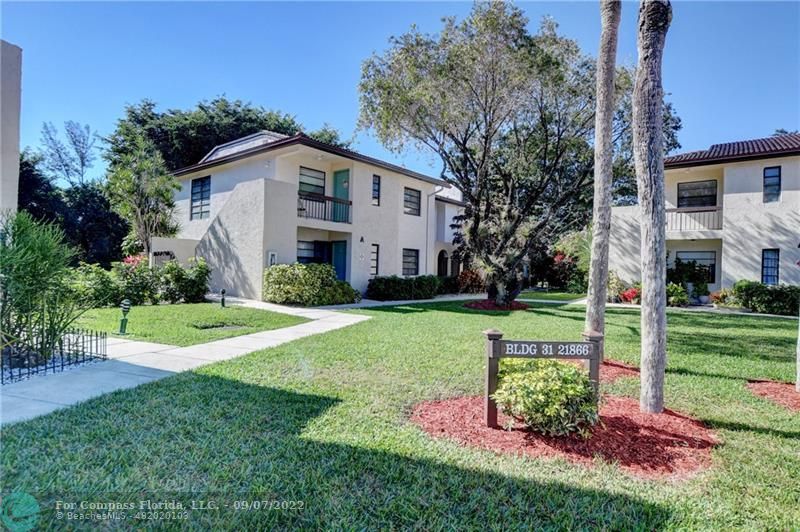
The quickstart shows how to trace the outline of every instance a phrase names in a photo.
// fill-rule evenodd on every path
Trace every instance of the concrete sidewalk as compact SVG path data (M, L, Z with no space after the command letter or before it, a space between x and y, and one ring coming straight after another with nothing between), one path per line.
M367 320L368 316L333 312L328 310L296 308L228 297L229 303L304 317L312 321L285 328L259 332L197 345L184 347L110 337L108 341L108 360L95 362L58 373L42 375L0 387L0 426L36 417L89 399L96 396L136 386L208 364L233 358L301 338L334 330Z

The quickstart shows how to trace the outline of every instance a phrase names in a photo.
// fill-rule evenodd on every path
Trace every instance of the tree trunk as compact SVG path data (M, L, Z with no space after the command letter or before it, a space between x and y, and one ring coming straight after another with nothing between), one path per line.
M661 413L664 404L663 391L666 360L666 251L662 116L663 91L661 66L665 39L671 20L671 5L669 0L644 0L640 3L638 27L638 62L633 97L633 147L641 217L641 248L642 292L641 318L640 409L646 413Z
M798 318L798 336L796 348L796 391L800 394L800 315Z
M614 111L614 96L615 60L617 48L617 40L621 9L621 2L617 0L601 0L600 4L602 29L597 64L594 164L594 203L592 244L585 329L605 334L605 315L607 290L610 229L611 221L611 196L613 156L612 124Z

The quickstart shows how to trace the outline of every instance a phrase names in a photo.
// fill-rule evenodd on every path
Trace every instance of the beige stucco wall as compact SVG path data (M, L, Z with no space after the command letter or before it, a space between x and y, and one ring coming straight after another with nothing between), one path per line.
M776 158L725 165L725 207L723 211L723 245L726 258L723 283L727 286L740 279L761 280L761 254L763 249L780 248L779 282L790 284L800 284L800 234L800 157ZM770 203L763 203L763 168L781 166L781 201Z
M641 246L640 227L640 210L638 206L626 206L622 207L613 207L612 212L612 219L610 236L609 271L614 272L624 281L630 284L640 280L641 276L640 251Z
M702 166L693 168L666 170L665 174L665 201L667 209L671 209L678 208L678 200L677 196L678 184L682 183L713 180L717 180L717 206L722 207L724 202L724 175L722 166Z
M20 48L5 41L0 41L0 211L16 210L18 197L19 161L20 152L19 141L20 109L21 97L21 70L22 52Z
M189 259L196 257L196 250L199 240L173 238L153 237L151 241L151 264L159 264L169 259L154 256L154 254L160 252L170 252L174 254L176 260L180 263L185 266L189 264Z

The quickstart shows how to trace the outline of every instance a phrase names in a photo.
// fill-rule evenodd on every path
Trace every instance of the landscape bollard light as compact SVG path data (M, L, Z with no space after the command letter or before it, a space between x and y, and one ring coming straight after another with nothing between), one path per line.
M220 293L221 293L221 300L220 300L222 309L223 308L225 308L225 298L226 290L224 289L222 289Z
M122 318L120 322L120 326L119 333L121 336L126 334L127 321L128 321L127 315L131 307L131 303L129 299L125 299L120 303L120 308L122 312Z

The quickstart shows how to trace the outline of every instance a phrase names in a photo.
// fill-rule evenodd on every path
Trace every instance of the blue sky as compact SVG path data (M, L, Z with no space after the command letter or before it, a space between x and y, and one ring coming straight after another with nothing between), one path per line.
M423 31L437 31L442 16L467 14L470 3L337 3L20 3L2 2L2 38L23 47L22 146L38 146L42 121L60 124L69 119L87 123L102 134L111 132L125 105L150 97L163 108L188 108L200 100L223 94L293 114L311 131L328 121L348 137L354 133L358 112L358 84L361 62L373 52L385 49L390 36L400 34L416 23ZM685 125L679 136L684 151L702 149L713 143L767 136L777 128L800 129L800 2L673 2L674 15L665 50L664 85ZM586 53L596 54L600 28L597 2L521 2L534 32L544 14L554 16L564 34L577 40ZM354 149L429 173L438 173L439 163L428 153L389 154L366 132L356 135ZM632 64L636 61L636 3L624 2L617 61Z

